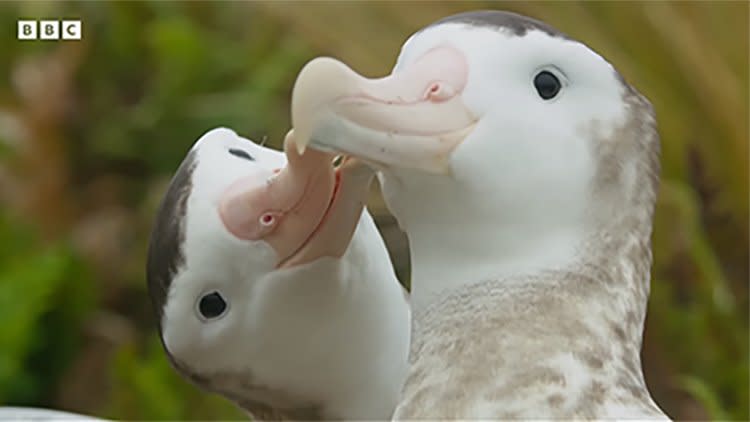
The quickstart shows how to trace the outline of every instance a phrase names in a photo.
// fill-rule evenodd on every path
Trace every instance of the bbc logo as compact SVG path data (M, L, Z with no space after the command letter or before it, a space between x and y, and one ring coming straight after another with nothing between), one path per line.
M65 20L61 21L55 20L43 20L39 21L31 20L18 20L17 38L20 40L34 40L38 39L45 40L80 40L82 37L82 25L80 20Z

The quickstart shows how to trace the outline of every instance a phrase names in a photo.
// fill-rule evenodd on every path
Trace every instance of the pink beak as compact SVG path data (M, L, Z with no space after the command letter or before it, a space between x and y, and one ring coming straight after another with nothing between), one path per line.
M467 63L462 53L451 47L443 46L432 49L402 70L382 79L368 79L361 76L339 61L329 58L317 58L308 63L299 74L292 95L292 120L298 149L303 151L307 143L318 149L348 154L379 166L411 168L440 173L448 171L450 154L474 127L476 119L460 98L468 77Z
M303 264L325 256L340 257L346 251L360 217L373 175L365 166L351 161L334 170L332 162L334 155L323 152L311 150L301 154L289 147L291 143L291 131L284 143L288 164L266 183L259 186L255 177L238 180L226 190L219 204L219 214L227 230L239 239L266 242L275 250L279 258L277 268Z

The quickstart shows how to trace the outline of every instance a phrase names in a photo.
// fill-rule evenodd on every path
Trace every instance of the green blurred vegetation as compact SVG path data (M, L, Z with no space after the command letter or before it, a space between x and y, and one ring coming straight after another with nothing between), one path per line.
M162 352L145 288L144 267L146 244L155 207L170 177L191 144L210 127L229 126L244 135L277 146L288 128L288 98L296 73L307 60L321 54L337 56L370 76L387 74L405 37L432 20L466 9L501 8L535 16L586 42L616 65L655 104L662 137L662 188L656 216L652 291L644 343L644 366L648 383L657 402L675 419L748 419L748 69L748 2L459 2L455 3L393 2L268 3L148 2L24 2L0 4L0 242L0 404L46 406L123 419L235 419L243 416L228 402L200 391L175 374ZM16 41L16 19L79 18L83 20L83 42ZM370 204L388 241L401 276L409 274L405 244L376 194Z

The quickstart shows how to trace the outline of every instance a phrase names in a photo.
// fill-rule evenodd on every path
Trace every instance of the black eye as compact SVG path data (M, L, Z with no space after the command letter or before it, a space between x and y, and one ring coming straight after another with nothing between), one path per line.
M241 149L230 148L228 151L231 154L237 157L238 157L252 161L254 161L254 158L247 152Z
M214 319L224 314L227 308L227 304L220 293L214 291L203 296L200 300L198 305L198 309L202 317L206 319Z
M555 97L561 88L561 83L555 75L548 71L542 71L536 75L534 79L534 85L540 97L546 100Z

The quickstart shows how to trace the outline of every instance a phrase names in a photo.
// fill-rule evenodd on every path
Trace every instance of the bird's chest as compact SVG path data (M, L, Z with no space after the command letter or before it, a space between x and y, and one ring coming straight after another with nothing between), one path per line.
M611 379L618 370L612 363L612 350L599 344L594 332L584 322L565 313L570 311L555 299L544 300L539 296L515 292L511 301L495 289L481 290L486 286L476 285L472 295L448 297L437 307L415 317L410 371L404 389L402 400L395 413L396 419L488 419L593 418L608 414Z

